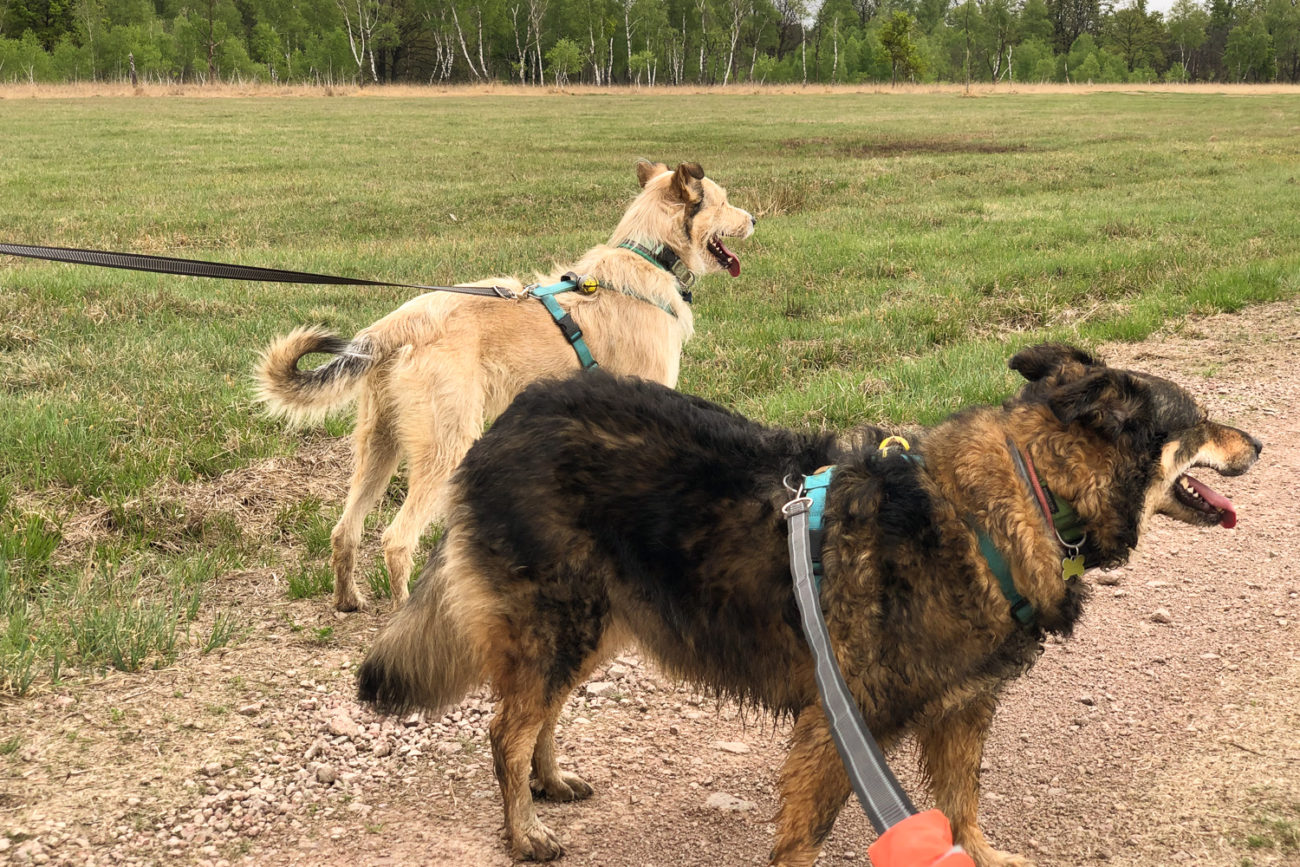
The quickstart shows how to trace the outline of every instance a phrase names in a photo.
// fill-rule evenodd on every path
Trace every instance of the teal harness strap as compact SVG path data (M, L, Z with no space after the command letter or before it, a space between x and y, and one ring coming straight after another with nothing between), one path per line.
M548 286L537 286L529 288L528 293L542 302L557 324L565 338L571 344L584 370L598 366L583 337L581 329L569 313L563 309L554 296L560 293L577 290L580 286L580 281L567 279Z
M830 465L819 472L804 478L804 494L810 501L808 516L810 546L812 553L814 583L819 592L823 571L821 553L823 529L823 522L827 491L836 467Z
M975 527L980 552L998 583L1000 590L1008 602L1013 618L1025 625L1031 625L1038 614L1031 603L1016 590L1008 560L997 547L988 533ZM804 478L804 494L810 501L808 520L813 563L813 574L818 590L823 576L823 568L820 554L826 494L835 468L831 466ZM1058 532L1071 544L1083 537L1082 522L1072 508L1060 498L1051 498L1054 519L1059 515ZM924 457L909 452L905 440L900 457L924 467ZM882 457L887 456L892 445L891 440L886 440L880 451Z

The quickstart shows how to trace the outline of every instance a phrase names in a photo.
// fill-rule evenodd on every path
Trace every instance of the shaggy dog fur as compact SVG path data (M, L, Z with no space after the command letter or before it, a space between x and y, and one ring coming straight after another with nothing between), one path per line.
M821 708L793 596L782 507L791 497L782 482L836 463L824 514L822 603L839 664L871 730L884 748L913 732L936 803L950 818L956 838L980 867L1028 863L988 846L976 823L980 756L1001 687L1035 662L1046 633L1068 635L1080 615L1086 588L1077 576L1063 581L1062 548L1010 453L1010 442L1027 454L1044 485L1073 505L1088 530L1083 552L1089 566L1123 563L1150 517L1160 513L1197 526L1236 521L1231 502L1185 473L1196 466L1235 476L1250 468L1263 446L1245 432L1210 421L1188 392L1161 378L1112 368L1070 346L1042 345L1016 354L1010 365L1030 381L1001 407L968 408L912 440L912 460L874 448L888 432L869 427L844 440L765 427L704 401L650 384L594 374L529 387L471 450L454 477L448 531L409 603L388 623L359 671L359 697L389 710L445 707L486 677L500 699L489 731L510 844L516 857L550 860L564 851L554 834L537 820L530 787L557 800L587 797L592 788L557 765L552 729L569 693L626 641L635 641L672 674L796 720L780 783L782 797L772 861L782 865L811 865L851 789ZM1018 623L977 545L976 527L989 534L1010 565L1016 588L1038 611L1030 625Z
M273 343L258 364L259 396L273 412L298 423L318 419L356 398L358 402L354 440L355 466L345 508L331 536L336 609L350 612L361 605L353 574L365 516L377 504L403 456L408 460L409 484L405 500L382 540L395 607L406 599L413 552L425 527L444 514L445 482L472 443L520 390L538 378L559 376L580 366L574 351L542 304L534 300L513 301L432 291L412 300L347 341L319 329L304 327ZM729 204L726 193L695 164L681 164L676 170L642 161L637 168L643 190L631 204L607 244L594 247L576 262L537 279L543 286L555 283L565 271L595 277L603 287L590 296L573 291L556 297L577 323L597 363L606 370L676 386L682 344L693 335L693 315L676 277L635 252L616 246L625 242L670 248L694 274L739 270L738 260L721 242L722 237L748 237L753 231L754 216ZM302 356L322 352L337 355L332 362L305 373L297 368ZM520 291L524 285L516 278L492 278L472 285L497 285Z

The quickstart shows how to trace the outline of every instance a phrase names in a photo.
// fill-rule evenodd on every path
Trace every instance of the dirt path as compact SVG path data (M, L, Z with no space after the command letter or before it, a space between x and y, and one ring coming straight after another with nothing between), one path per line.
M1241 522L1233 532L1158 522L1127 568L1090 575L1096 591L1076 638L1050 647L1037 666L1007 692L985 758L983 823L994 843L1048 864L1175 865L1300 865L1300 536L1295 517L1300 507L1300 305L1291 302L1183 324L1146 343L1102 348L1109 362L1167 375L1199 393L1216 416L1250 430L1267 444L1259 465L1247 476L1214 483L1237 503ZM505 865L499 802L484 734L489 704L481 694L441 720L376 718L352 702L352 669L384 618L373 614L336 618L325 600L287 602L282 575L263 570L227 576L215 591L257 625L249 640L219 655L187 656L171 669L139 675L115 675L0 707L0 800L0 863L395 864ZM667 681L629 653L574 698L562 719L560 746L598 791L587 803L539 807L569 847L566 865L763 864L772 840L776 774L789 728L715 703ZM269 509L267 475L296 479L331 504L341 496L347 454L337 442L307 447L300 455L219 480L202 496L252 512ZM836 826L821 863L865 863L870 827L852 804ZM906 754L894 761L912 792L921 793Z

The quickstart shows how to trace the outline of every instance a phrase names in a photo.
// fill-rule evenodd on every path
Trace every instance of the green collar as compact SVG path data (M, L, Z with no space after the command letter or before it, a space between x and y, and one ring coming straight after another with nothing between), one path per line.
M697 278L696 274L688 268L679 256L669 248L662 244L658 244L651 248L629 241L618 244L617 248L626 249L640 256L660 268L673 274L679 285L679 293L688 305L692 300L692 294L690 290Z

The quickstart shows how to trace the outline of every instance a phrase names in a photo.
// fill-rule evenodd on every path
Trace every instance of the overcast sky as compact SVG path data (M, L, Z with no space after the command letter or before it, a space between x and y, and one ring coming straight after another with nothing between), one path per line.
M1167 14L1169 10L1172 6L1175 0L1148 0L1147 5L1147 9L1152 12L1157 11Z

